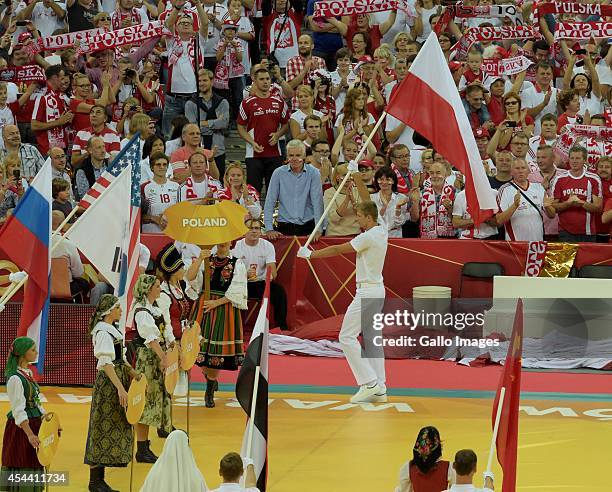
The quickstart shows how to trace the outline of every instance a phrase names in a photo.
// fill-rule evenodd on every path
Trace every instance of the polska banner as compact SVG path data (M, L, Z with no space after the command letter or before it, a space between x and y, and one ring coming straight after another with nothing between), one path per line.
M105 31L101 28L87 30L67 33L58 35L39 38L33 43L29 43L24 46L24 50L28 52L32 56L43 51L50 51L61 50L74 47L74 46L77 41L82 42L92 38L96 35Z
M612 5L603 5L596 3L591 3L556 2L552 3L539 3L534 9L534 15L538 17L548 14L570 14L590 16L611 17L612 15Z
M568 22L558 24L554 34L555 40L588 40L592 38L595 39L607 39L612 37L612 22Z
M335 0L322 0L315 3L313 18L325 18L343 16L349 16L361 14L366 14L387 11L396 10L401 7L403 2L400 0Z
M35 43L30 43L26 49L30 54L35 54L41 51L50 51L61 50L74 47L75 43L79 42L77 54L85 54L141 42L157 36L168 35L172 35L159 20L149 23L141 24L120 29L113 31L105 31L102 29L94 29L41 38Z
M505 75L514 75L527 69L533 62L522 55L501 60L492 58L483 60L482 69L484 72L492 76L497 77Z
M485 42L503 40L512 40L540 38L540 34L531 26L502 26L500 27L477 27L468 29L466 33L453 48L454 54L454 59L464 60L472 45L477 42Z
M9 68L0 69L0 81L5 82L21 83L26 82L41 82L43 83L47 80L43 69L38 65L26 65L24 66L13 66Z

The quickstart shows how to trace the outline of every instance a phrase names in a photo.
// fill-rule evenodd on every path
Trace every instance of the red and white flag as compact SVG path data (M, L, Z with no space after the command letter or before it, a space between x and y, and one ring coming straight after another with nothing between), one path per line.
M386 112L400 120L430 141L435 149L465 176L465 188L468 211L477 226L493 215L497 207L473 134L468 118L445 58L436 36L433 32L428 38L411 66L410 70L390 99Z

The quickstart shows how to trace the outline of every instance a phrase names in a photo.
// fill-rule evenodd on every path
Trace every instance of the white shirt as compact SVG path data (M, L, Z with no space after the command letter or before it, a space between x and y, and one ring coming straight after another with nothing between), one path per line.
M215 26L213 21L209 21L208 28L208 39L202 44L204 48L203 52L205 57L216 57L216 46L220 39L220 31ZM203 4L204 11L208 14L213 14L218 19L222 21L228 14L228 9L224 6L216 2L212 5L207 5Z
M514 213L509 221L504 224L506 231L506 240L511 240L511 234L514 236L512 240L519 241L543 241L543 203L545 191L542 185L538 183L529 183L528 190L520 190L539 208L539 212L525 198L522 193L518 208ZM501 211L505 211L513 204L517 189L510 182L503 185L498 191L498 205Z
M298 49L298 37L295 22L290 16L285 21L285 14L280 14L271 23L268 34L270 42L270 51L273 51L278 61L281 68L285 68L289 59L299 54ZM282 25L283 27L282 33L279 34ZM278 45L275 44L278 38Z
M25 410L26 402L22 380L16 375L12 375L8 380L6 385L7 387L7 392L13 417L17 426L29 419ZM27 375L32 379L32 371L28 369L17 368L22 374ZM46 413L44 409L41 405L37 405L42 414Z
M379 224L360 234L351 240L350 244L357 253L356 260L356 283L366 282L373 284L383 284L383 277L382 273L387 249L388 235L386 226Z
M2 134L2 128L6 125L12 125L16 124L14 116L12 112L8 106L3 107L5 108L0 108L0 148L3 149L5 148L3 139Z
M144 244L140 243L139 246L140 251L139 258L139 267L146 271L151 255L150 250Z
M403 10L397 10L396 19L392 27L382 37L381 43L392 45L395 37L398 33L403 32L410 34L410 30L414 23L414 19L407 16ZM390 15L391 11L384 11L380 12L377 12L370 14L372 25L379 25L385 22ZM415 11L415 0L409 0L405 3L410 6L412 11Z
M105 365L112 364L115 358L114 340L123 340L123 335L116 327L103 321L97 323L92 332L94 355L97 360L96 370L101 370ZM125 355L126 353L126 349L124 345L122 348L123 359L127 362Z
M538 92L535 86L531 87L526 89L521 93L522 107L528 109L536 107L543 102L547 92ZM534 135L540 135L541 129L541 118L546 114L551 113L557 116L557 101L558 89L553 87L551 96L548 103L538 114L534 119L535 121Z
M245 239L238 240L232 252L232 256L239 258L245 265L247 272L254 264L256 267L256 278L249 278L250 281L261 280L265 280L266 276L266 264L275 263L275 249L271 242L260 237L257 244L253 246L247 244Z
M61 239L61 244L53 249L52 250L52 258L65 258L68 260L69 274L69 281L72 282L74 278L77 278L82 276L84 272L84 268L80 256L76 247L69 239L60 237L62 236L53 236L52 241L52 245L55 245Z
M336 114L342 113L344 109L344 105L347 91L343 89L341 90L336 98ZM330 73L330 77L332 86L336 87L340 85L342 78L337 70ZM357 76L351 69L347 76L347 84L350 86L356 82Z
M443 492L493 492L493 490L486 488L477 488L472 484L464 484L458 485L456 484L451 486L451 488Z
M41 36L44 37L51 36L55 30L62 29L65 27L65 21L58 18L54 10L50 7L45 7L42 2L36 4L32 12L31 17L32 22L40 32ZM17 7L15 12L16 14L25 9L27 5L22 0ZM66 3L54 0L58 7L66 13Z
M474 229L475 228L462 229L460 234L459 239L472 239L470 238L481 239L486 238L498 234L498 229L484 222L478 228ZM467 203L464 189L456 195L453 207L453 215L465 219L471 219L471 215L467 212ZM492 195L495 196L495 190L491 190ZM473 236L471 233L473 229Z
M402 226L408 219L407 203L401 206L399 215L396 213L397 203L401 200L405 199L405 196L397 193L393 193L389 202L387 203L384 216L380 214L385 205L379 192L378 192L371 195L371 200L377 205L379 212L379 216L387 225L389 237L398 238L402 238Z
M181 40L170 36L167 41L168 45L168 53L172 52L176 42L182 43L182 51L181 55L173 66L172 70L171 83L172 92L180 94L191 94L196 92L196 80L191 58L189 54L189 50L190 42ZM204 45L204 40L200 35L200 45Z
M140 308L144 307L148 311L140 311L135 314L134 319L139 336L143 338L144 342L147 346L152 342L161 338L161 333L155 323L155 320L152 314L156 316L162 315L164 319L164 337L167 344L172 343L175 339L173 333L169 309L171 301L168 295L162 292L157 300L158 307L152 306L147 300L144 306L139 303L136 304L136 308Z
M255 487L243 488L240 484L234 483L222 483L219 488L213 490L210 492L259 492L259 489Z
M160 184L154 181L149 181L142 186L142 198L147 202L147 215L155 216L159 216L168 208L178 202L178 192L179 186L177 182L170 181ZM162 232L161 228L155 223L147 223L142 225L142 232L151 233L157 233Z

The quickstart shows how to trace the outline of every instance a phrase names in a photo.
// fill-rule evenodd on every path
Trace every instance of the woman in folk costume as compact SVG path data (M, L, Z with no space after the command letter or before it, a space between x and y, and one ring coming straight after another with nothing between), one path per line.
M160 282L155 276L142 274L138 279L134 288L134 298L135 302L134 317L137 333L134 343L137 348L136 370L143 373L147 379L146 403L140 421L136 424L137 444L138 449L136 455L136 462L154 463L158 457L151 451L148 437L149 425L169 433L172 431L171 412L171 395L166 391L164 383L164 373L167 367L166 351L174 346L175 340L172 328L169 311L169 298L161 293Z
M158 275L161 279L161 284L160 284L162 296L167 296L169 303L169 312L175 339L180 340L185 322L189 320L192 310L194 302L198 299L198 292L185 279L186 274L185 267L181 254L173 243L169 243L159 253L156 260L156 264ZM192 265L187 275L196 276L197 272L197 267Z
M184 492L204 492L208 490L205 480L197 466L192 452L189 446L189 440L187 434L181 430L174 430L168 437L160 456L147 475L140 492L157 492L161 491Z
M123 332L118 328L121 312L119 297L107 293L101 297L89 323L90 332L93 340L94 355L97 360L97 374L93 390L87 442L84 462L90 466L89 492L108 492L113 490L104 480L105 467L126 467L132 459L133 445L132 426L127 422L126 413L128 402L128 391L132 377L140 380L140 376L129 364L125 356L125 346Z
M420 237L429 239L440 238L455 238L456 234L452 224L452 217L453 205L455 197L455 188L445 183L446 173L444 166L438 162L431 165L429 172L431 185L426 187L420 192L417 189L412 192L412 204L410 212L410 218L414 222L420 221Z
M210 255L211 274L210 281L210 300L206 300L202 294L195 306L193 318L199 322L202 330L202 337L200 353L196 362L202 368L207 381L205 396L205 406L210 408L215 406L214 393L218 388L217 378L219 370L237 370L244 358L243 333L240 309L247 309L247 274L245 265L230 254L230 241L218 245L214 256L207 250L202 250L199 257L193 261L198 265L199 272L194 282L201 292L204 281L200 266L205 258Z
M435 427L429 426L420 430L413 449L413 459L405 463L400 470L399 485L394 492L439 492L447 490L456 481L455 472L449 462L441 459L442 453L442 442L438 431Z
M32 373L28 366L37 360L38 354L34 340L27 337L19 337L14 340L7 361L5 371L7 392L11 409L8 414L3 437L2 458L2 476L6 481L11 473L44 473L44 467L39 463L36 451L40 444L38 434L45 411L40 402L40 390L33 378ZM12 487L8 481L3 486L2 490L29 491L43 491L43 486L37 484L29 487L18 484Z

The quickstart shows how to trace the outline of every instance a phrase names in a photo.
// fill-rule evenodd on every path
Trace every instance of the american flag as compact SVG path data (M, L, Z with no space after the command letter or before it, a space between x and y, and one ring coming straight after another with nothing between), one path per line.
M121 325L128 329L132 328L133 317L128 315L129 309L132 305L133 288L138 277L138 265L140 249L140 208L141 204L140 183L140 163L141 159L140 138L139 131L121 151L80 201L78 205L86 209L93 204L102 193L121 173L131 163L131 200L130 221L126 233L122 256L120 285L116 295L121 298L126 297L122 303L123 316Z

